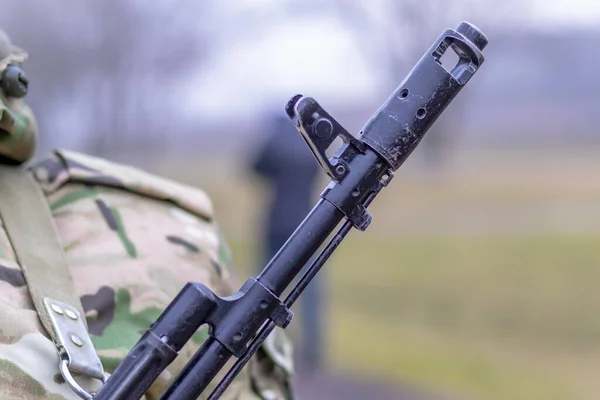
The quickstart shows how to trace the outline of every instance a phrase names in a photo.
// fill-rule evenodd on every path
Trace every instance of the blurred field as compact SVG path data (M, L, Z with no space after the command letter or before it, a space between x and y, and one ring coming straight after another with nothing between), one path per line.
M599 152L589 148L558 151L464 151L454 155L454 162L440 174L422 172L417 156L409 160L370 209L375 219L366 233L352 232L335 254L325 272L331 290L327 307L331 317L328 335L328 356L334 369L358 372L423 388L459 399L597 399L600 394L600 212L600 186L596 178L600 169ZM239 164L185 168L198 174L179 175L183 165L161 165L161 173L204 187L215 200L222 224L229 237L243 279L256 261L256 234L251 231L260 219L261 185L241 172Z

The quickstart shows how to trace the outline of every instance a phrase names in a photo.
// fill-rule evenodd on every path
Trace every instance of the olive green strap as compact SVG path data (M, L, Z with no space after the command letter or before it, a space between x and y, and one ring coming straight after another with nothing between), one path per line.
M61 373L65 364L68 369L100 379L104 377L102 366L87 332L87 325L81 302L72 280L49 206L45 196L40 187L28 171L22 168L0 165L0 215L24 276L37 313L44 327L57 347L61 362Z
M18 167L0 166L0 213L10 240L26 280L34 304L42 323L55 342L56 336L44 304L44 298L48 297L73 306L84 316L83 309L69 272L51 212L44 194L29 172Z

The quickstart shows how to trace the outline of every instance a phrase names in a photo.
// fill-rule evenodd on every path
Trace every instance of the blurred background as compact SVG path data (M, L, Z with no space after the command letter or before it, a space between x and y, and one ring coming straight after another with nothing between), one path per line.
M284 105L296 92L311 96L355 135L443 30L466 20L480 27L491 41L485 50L486 62L371 206L374 221L366 232L351 232L297 308L297 318L288 330L298 346L298 386L301 399L551 399L597 399L600 395L600 151L598 94L600 90L600 3L590 0L395 0L243 0L219 1L167 0L152 3L138 0L56 1L2 1L1 26L31 55L25 67L32 84L28 98L40 125L39 157L54 148L68 148L126 163L203 188L213 199L242 280L257 273L270 253L266 242L280 240L284 230L267 221L283 203L293 226L328 182L320 171L313 174L300 158L310 154L291 124L281 123ZM274 149L292 143L298 161L270 160L266 169L287 171L283 180L276 173L258 174L256 164L274 137L284 138Z

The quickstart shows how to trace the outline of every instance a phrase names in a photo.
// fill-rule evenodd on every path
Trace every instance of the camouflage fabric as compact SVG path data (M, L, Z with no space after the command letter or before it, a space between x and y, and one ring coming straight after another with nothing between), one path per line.
M14 164L20 164L26 162L32 157L35 150L37 138L37 125L36 120L32 111L26 103L21 99L10 97L0 88L0 162ZM26 60L28 56L26 52L12 44L9 37L4 31L0 29L0 75L9 63L21 64Z
M37 123L33 113L27 104L21 99L13 98L5 96L2 90L0 90L0 158L4 163L17 164L21 164L29 160L34 154L37 138Z
M8 34L4 30L0 29L0 60L6 59L10 57L16 62L22 63L27 57L27 52L19 47L14 45Z
M106 370L111 372L148 327L188 281L202 282L220 295L231 295L240 285L233 273L230 254L215 218L211 202L204 192L124 166L72 152L58 151L54 155L32 167L31 171L43 189L54 217L69 268L86 314L91 337ZM53 344L42 327L32 304L25 280L3 226L0 222L0 399L54 400L79 399L63 381L57 368L58 358ZM289 377L293 373L291 344L281 331L275 331L222 397L226 400L292 399ZM208 335L206 329L200 329L146 395L145 400L156 400ZM79 378L81 385L92 392L100 383Z

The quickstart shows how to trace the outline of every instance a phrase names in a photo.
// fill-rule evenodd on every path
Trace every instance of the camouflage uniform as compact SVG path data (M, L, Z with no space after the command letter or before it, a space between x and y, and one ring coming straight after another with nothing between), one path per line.
M30 167L31 172L43 190L52 213L74 285L85 311L90 335L106 371L111 372L187 281L203 282L221 296L233 294L240 284L232 274L230 254L217 224L211 202L203 191L146 173L137 169L69 151L57 151L48 158ZM32 303L27 284L4 226L0 218L0 399L54 400L79 398L66 384L59 373L56 349L42 325ZM292 372L291 344L279 330L275 332L225 393L222 399L292 399L289 379ZM148 400L157 398L207 337L207 329L200 329L182 350L179 356L159 378L144 397ZM0 130L0 139L17 137L18 126L28 126L25 136L32 133L35 122L5 102L4 112L10 113L9 124ZM96 390L100 382L78 377L78 382L88 391ZM23 163L28 157L25 150L11 159Z

